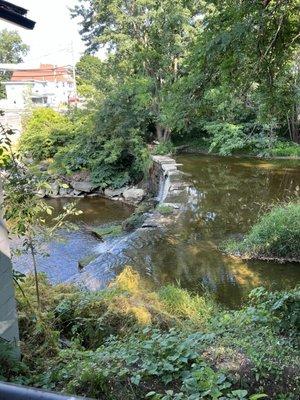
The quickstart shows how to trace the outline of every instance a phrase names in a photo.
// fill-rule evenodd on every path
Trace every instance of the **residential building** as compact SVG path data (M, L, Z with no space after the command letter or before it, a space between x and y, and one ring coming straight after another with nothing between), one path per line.
M6 110L17 110L21 111L32 106L37 106L50 107L58 110L73 102L76 98L75 93L75 86L71 68L64 66L60 67L49 64L41 64L39 68L33 69L24 69L14 70L10 81L4 83L6 91L6 99L2 103L2 108Z

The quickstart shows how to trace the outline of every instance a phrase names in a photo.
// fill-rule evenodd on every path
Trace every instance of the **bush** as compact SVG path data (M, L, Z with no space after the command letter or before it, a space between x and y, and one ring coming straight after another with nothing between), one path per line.
M172 142L170 141L163 141L165 142L161 142L154 147L153 154L156 155L164 155L173 154L175 150L175 148Z
M254 258L278 258L300 260L300 202L274 207L270 212L262 216L258 222L251 229L242 242L232 242L226 245L228 253L235 253Z
M38 108L33 110L31 115L25 120L24 126L24 130L21 136L19 145L22 153L31 156L37 161L53 157L59 149L64 146L69 142L70 142L74 135L74 128L70 120L65 116L49 108Z
M289 142L278 141L275 145L271 150L271 155L275 156L286 157L300 157L300 145L295 143Z
M209 148L209 152L217 152L221 155L229 155L244 148L247 142L247 136L244 134L242 125L236 125L228 123L221 123L223 124L215 123L212 123L205 125L205 128L211 136L211 143Z
M297 379L299 360L295 334L298 328L297 291L270 294L262 288L252 292L250 304L243 309L234 311L217 309L212 300L205 297L195 296L186 291L171 285L163 288L157 293L152 291L147 282L131 268L127 267L108 288L99 292L86 292L67 285L51 286L41 275L42 312L34 313L34 279L28 276L22 286L27 298L17 289L24 366L20 368L19 363L8 364L9 354L4 352L4 378L30 385L94 397L125 400L148 398L165 400L190 399L258 399L254 393L268 393L269 398L286 398L296 400L299 387Z
M54 157L56 170L69 174L79 171L84 168L88 169L91 173L92 180L95 186L117 188L140 181L149 167L149 155L139 129L137 128L129 128L127 123L124 132L118 127L114 125L106 113L115 113L115 109L111 109L107 110L106 107L112 107L112 105L103 104L98 112L83 115L79 113L74 120L74 137L66 147L61 147Z
M268 292L264 287L260 287L253 290L252 291L249 296L252 304L261 312L272 317L274 325L283 333L289 335L295 335L300 334L300 286L287 292Z

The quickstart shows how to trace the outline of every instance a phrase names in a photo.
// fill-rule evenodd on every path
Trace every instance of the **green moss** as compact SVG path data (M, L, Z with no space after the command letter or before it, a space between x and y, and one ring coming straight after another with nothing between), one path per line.
M86 266L96 259L99 254L97 253L92 253L90 254L89 254L80 260L78 262L78 268L81 269L85 268Z
M134 213L122 223L122 227L124 231L128 232L132 231L137 228L142 226L143 222L144 222L146 217L144 213L142 212L136 212Z
M300 202L274 207L270 212L263 215L241 242L230 241L225 247L227 252L254 258L270 258L300 260Z
M120 225L110 225L110 226L95 228L93 227L91 230L92 234L98 238L101 239L108 236L114 236L118 235L122 233L122 226Z
M156 210L160 212L163 215L167 215L172 214L174 210L172 206L165 204L161 203L163 204L159 204L156 208Z

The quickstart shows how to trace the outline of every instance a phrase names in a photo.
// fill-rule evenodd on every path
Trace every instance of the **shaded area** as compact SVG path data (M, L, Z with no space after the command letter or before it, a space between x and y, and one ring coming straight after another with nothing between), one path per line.
M71 216L70 220L78 225L79 230L71 231L61 231L59 236L61 240L44 244L44 252L46 256L41 255L37 256L39 272L45 272L52 283L58 283L66 281L74 275L78 274L78 261L96 251L101 244L89 231L89 227L97 226L123 220L129 216L133 208L120 202L112 201L98 197L92 198L80 198L77 203L77 208L84 212L78 216ZM32 265L30 257L26 254L13 256L14 268L26 274L32 272ZM75 199L60 198L62 199L51 199L47 200L48 204L54 208L53 216L58 215L62 210L63 205ZM13 248L20 246L22 241L21 239L14 239L12 245ZM110 242L108 238L106 245Z
M178 157L177 161L183 164L182 170L190 174L193 186L187 210L183 218L162 240L158 241L152 254L153 268L153 274L155 281L161 284L171 281L180 283L182 286L198 292L208 289L216 294L218 300L228 305L233 306L240 304L246 294L250 289L259 285L280 289L292 287L300 280L300 269L298 264L287 264L281 265L269 262L246 262L226 256L218 249L221 242L232 237L238 237L248 231L263 210L275 202L287 200L299 193L300 179L300 162L287 160L266 161L247 158L235 158L187 155Z

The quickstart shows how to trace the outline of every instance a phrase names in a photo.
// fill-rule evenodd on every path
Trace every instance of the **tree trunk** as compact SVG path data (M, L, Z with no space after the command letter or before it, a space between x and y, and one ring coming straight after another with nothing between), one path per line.
M158 141L161 142L165 142L169 140L170 139L171 131L168 127L164 127L159 124L156 124L156 136Z
M288 122L288 126L291 140L296 143L299 144L300 144L300 112L299 108L295 106L293 110L292 116L291 116L287 118Z

